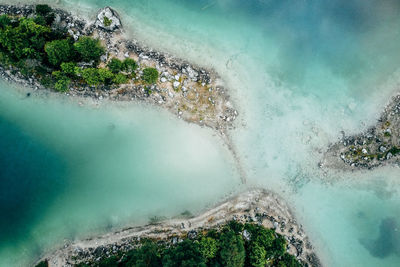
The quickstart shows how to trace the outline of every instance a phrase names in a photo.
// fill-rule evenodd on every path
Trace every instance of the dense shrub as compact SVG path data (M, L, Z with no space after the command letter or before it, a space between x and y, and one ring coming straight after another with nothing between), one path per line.
M110 70L114 73L117 73L123 70L123 62L120 60L116 58L112 58L108 64L107 65Z
M141 246L124 253L105 258L95 263L77 265L80 267L92 266L125 267L176 266L185 266L189 267L194 266L213 266L240 267L247 266L262 267L266 266L283 267L299 267L303 266L295 257L285 252L282 255L281 247L286 248L286 242L284 238L273 230L267 229L262 226L246 223L230 222L221 231L213 230L203 233L199 233L199 236L194 239L184 238L183 241L173 244L148 240L143 240ZM243 240L243 230L248 231L250 238ZM283 246L279 243L284 242ZM274 251L277 247L278 251Z
M72 58L72 48L69 40L65 39L63 40L57 40L50 42L48 42L45 46L45 50L49 61L52 65L57 66L61 65L61 63L70 61Z
M64 92L68 91L69 86L71 82L72 81L68 78L64 76L65 77L60 77L55 84L55 90L60 92Z
M149 84L153 84L157 82L158 76L158 71L154 68L146 68L143 70L142 79L143 81Z
M15 25L8 25L3 29L0 30L0 40L1 48L9 53L9 55L18 60L24 58L39 58L43 52L43 48L46 42L46 38L47 34L51 31L49 27L40 25L34 22L34 19L20 18Z
M117 74L113 77L112 82L115 84L122 84L127 83L128 79L127 78L124 74L119 73Z
M34 267L48 267L48 263L47 260L45 260L40 262Z
M45 4L39 4L37 5L36 5L35 9L37 14L44 16L45 16L49 13L52 12L52 8L49 6Z
M86 62L95 61L93 62L98 62L100 61L100 57L105 53L105 50L98 39L93 39L89 37L85 36L82 36L75 44L74 42L74 46L76 50L79 54L82 60Z
M76 71L77 65L75 62L64 62L62 63L61 64L61 70L66 74L72 76L74 76Z
M138 66L136 62L134 62L136 61L130 58L126 58L123 63L123 69L125 72L132 73L136 70Z
M0 28L4 29L6 26L10 25L11 21L11 20L8 15L1 15L0 18Z

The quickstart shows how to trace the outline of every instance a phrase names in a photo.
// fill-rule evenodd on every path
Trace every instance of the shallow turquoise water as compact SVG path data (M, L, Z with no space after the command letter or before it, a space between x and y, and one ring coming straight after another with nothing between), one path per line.
M315 244L324 262L329 266L399 266L400 260L395 248L399 246L399 238L386 242L387 236L396 236L396 224L400 223L398 169L387 168L369 172L346 174L320 172L317 165L326 146L339 137L341 130L350 133L362 130L375 120L382 107L397 88L400 57L400 4L396 0L332 1L241 1L237 0L213 1L153 0L121 1L64 0L60 5L83 15L94 15L96 9L110 4L121 13L127 31L150 46L176 54L199 64L215 68L226 82L239 110L238 129L232 133L249 178L249 186L258 185L277 191L287 198ZM35 190L45 193L46 197L39 197L37 213L31 218L28 211L21 215L21 221L31 228L3 245L4 263L25 250L26 258L63 239L82 235L87 230L96 232L128 222L138 223L161 210L171 215L185 209L203 207L239 186L228 156L211 132L176 121L168 115L160 115L158 111L133 105L128 108L103 105L98 109L91 107L81 108L64 100L45 101L43 109L36 99L26 101L12 94L0 106L2 117L15 132L7 134L34 144L33 155L46 158L49 171L42 171L45 180L61 174L51 191L44 183ZM196 142L201 137L208 150ZM167 135L178 125L178 134ZM31 114L25 119L27 105ZM135 151L148 149L144 155ZM179 144L182 139L188 143Z

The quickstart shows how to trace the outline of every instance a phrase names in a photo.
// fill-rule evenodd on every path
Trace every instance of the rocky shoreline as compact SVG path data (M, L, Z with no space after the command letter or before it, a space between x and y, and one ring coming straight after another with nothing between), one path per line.
M234 129L234 122L238 114L221 79L216 72L196 66L166 53L161 53L148 47L124 33L120 17L116 11L109 7L105 7L97 12L96 17L91 20L87 18L83 19L61 9L53 9L55 20L52 27L65 29L76 41L81 36L91 36L100 39L107 51L102 57L100 66L104 67L111 57L122 59L130 58L136 61L140 68L136 72L137 77L142 76L141 66L155 67L160 74L156 84L147 86L134 79L127 84L116 86L107 86L93 87L82 85L71 85L68 92L63 94L72 97L83 97L92 99L97 103L107 100L114 101L140 101L162 107L187 122L214 129L220 136L231 152L243 184L247 182L246 174L241 165L240 159L228 133L228 129ZM38 91L47 92L54 91L45 87L34 77L26 77L16 68L5 68L0 65L0 77L8 81L14 82L32 89L34 93ZM0 5L0 14L31 17L35 12L35 5ZM110 25L105 25L105 17ZM31 96L30 92L26 95Z
M325 155L323 160L320 164L321 167L325 167L346 170L371 169L388 164L393 165L400 166L400 95L395 95L384 110L377 123L362 133L352 136L347 136L343 133L342 139L338 142L330 146Z
M126 36L123 30L121 21L116 11L108 6L98 12L95 20L82 19L60 9L53 9L56 17L53 27L64 28L76 40L81 36L92 36L100 39L106 49L106 53L102 58L103 65L111 56L122 59L131 57L140 65L155 67L161 75L156 83L149 88L135 81L119 86L109 87L105 86L96 88L87 86L72 86L65 95L89 97L99 101L106 99L117 101L127 101L138 100L164 107L185 121L212 128L225 135L227 128L233 128L233 122L238 115L220 78L215 72L196 66L167 54L156 51L143 45L138 41ZM13 81L36 90L45 88L33 77L26 78L16 69L8 69L0 68L0 76L9 81ZM34 14L35 6L31 5L16 6L12 5L0 5L0 14L5 14L17 16L30 16ZM111 25L105 25L101 18L107 17L111 21ZM137 75L141 75L139 69Z
M137 246L142 238L149 238L174 243L180 241L182 237L188 237L193 236L205 229L218 229L231 220L235 220L241 222L254 222L269 228L274 228L276 232L283 235L288 242L288 252L303 262L305 266L322 266L318 258L301 225L298 224L290 210L282 200L272 193L264 190L252 190L236 196L195 217L183 218L174 218L160 222L154 222L148 225L128 228L101 236L75 242L65 243L63 247L44 256L41 260L47 260L50 266L72 266L75 264L89 262L97 262L103 255L111 256L121 252L125 252Z

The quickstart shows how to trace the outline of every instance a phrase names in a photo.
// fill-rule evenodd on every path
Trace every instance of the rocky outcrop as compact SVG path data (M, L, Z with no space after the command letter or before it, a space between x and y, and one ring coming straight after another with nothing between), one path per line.
M377 123L366 131L357 135L347 136L343 133L342 140L332 145L326 153L323 162L319 165L337 169L370 169L387 164L400 165L400 95L397 95L385 109Z
M116 11L109 7L105 7L99 11L95 25L97 27L104 29L104 30L114 32L112 31L120 30L122 27L121 21Z

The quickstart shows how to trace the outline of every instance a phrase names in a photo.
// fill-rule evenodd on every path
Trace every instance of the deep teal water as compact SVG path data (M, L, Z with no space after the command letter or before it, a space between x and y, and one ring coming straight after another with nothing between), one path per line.
M399 173L397 168L382 168L370 172L340 173L332 171L323 172L317 166L325 148L340 137L340 131L351 133L361 131L376 120L380 111L391 95L398 90L400 53L400 2L393 0L278 1L274 0L201 0L197 1L171 0L99 0L63 0L59 5L82 15L94 16L96 9L110 4L121 14L127 32L151 46L218 70L227 85L240 114L236 129L232 135L249 178L248 186L261 186L278 192L286 198L309 234L326 266L400 266L398 228L400 221ZM84 235L131 223L140 223L156 213L176 214L185 209L197 210L216 201L229 192L240 187L230 157L212 133L178 122L168 115L147 107L102 105L98 108L88 104L83 108L63 99L42 100L38 97L27 100L3 84L4 94L0 100L0 115L6 129L0 133L12 139L23 152L14 156L27 163L17 171L34 170L32 176L17 178L21 186L40 177L43 182L31 187L17 187L7 195L23 196L23 208L17 214L23 227L7 226L11 231L19 232L0 244L0 264L21 266L55 244L60 244L64 238L74 239ZM12 171L7 161L0 159L8 173ZM8 201L3 201L5 209L12 209ZM43 157L45 164L33 164ZM35 204L29 204L33 194L36 200ZM29 144L33 144L34 150L26 150ZM8 174L6 181L14 181Z

